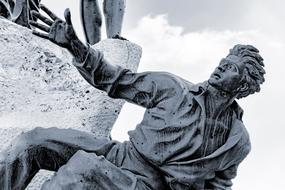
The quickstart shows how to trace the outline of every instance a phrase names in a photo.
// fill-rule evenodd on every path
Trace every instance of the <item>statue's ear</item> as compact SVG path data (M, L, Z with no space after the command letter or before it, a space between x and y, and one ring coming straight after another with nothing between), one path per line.
M242 84L238 89L239 92L242 93L248 90L249 89L248 82L247 84L246 82Z

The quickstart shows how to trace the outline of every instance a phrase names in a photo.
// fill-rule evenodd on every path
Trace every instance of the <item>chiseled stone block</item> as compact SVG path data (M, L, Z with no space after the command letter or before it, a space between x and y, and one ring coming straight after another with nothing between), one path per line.
M0 51L0 151L4 149L15 137L21 133L32 129L36 127L46 127L71 128L93 133L97 136L109 136L112 127L116 120L124 102L121 100L114 100L106 96L106 93L100 91L94 88L87 83L72 64L72 56L65 50L57 46L46 40L34 36L29 29L20 26L0 18L0 42L1 46ZM117 40L113 39L109 39L101 41L93 47L99 49L111 63L122 65L134 71L137 69L141 55L141 48L137 45L128 41ZM39 189L41 184L50 176L51 172L42 171L33 179L33 183L26 189Z

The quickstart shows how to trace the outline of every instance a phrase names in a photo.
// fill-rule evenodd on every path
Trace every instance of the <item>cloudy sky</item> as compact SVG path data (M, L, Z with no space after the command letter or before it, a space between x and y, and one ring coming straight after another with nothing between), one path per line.
M176 0L154 0L150 1L140 0L127 0L127 5L124 23L123 36L143 47L143 55L140 65L139 71L154 70L168 71L181 76L195 83L206 80L221 58L225 56L234 44L251 44L257 47L264 58L266 66L266 81L260 93L239 101L245 111L244 122L250 134L252 143L252 152L240 166L238 175L234 182L233 190L266 190L271 189L275 190L284 189L285 185L284 175L285 163L285 154L284 150L285 140L285 123L283 119L285 104L282 99L285 94L284 80L285 66L283 62L285 58L285 27L284 23L285 13L285 2L281 0L241 0L237 1L231 0ZM112 133L113 138L122 141L128 138L127 131L134 128L142 117L143 109L127 104L123 109ZM79 36L83 39L79 15L79 0L41 0L61 17L66 6L71 8L73 21Z

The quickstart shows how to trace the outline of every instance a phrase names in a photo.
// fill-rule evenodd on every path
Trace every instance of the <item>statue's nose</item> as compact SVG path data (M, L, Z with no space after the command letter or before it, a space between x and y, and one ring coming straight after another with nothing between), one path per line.
M222 72L226 71L225 70L222 66L218 66L218 70Z

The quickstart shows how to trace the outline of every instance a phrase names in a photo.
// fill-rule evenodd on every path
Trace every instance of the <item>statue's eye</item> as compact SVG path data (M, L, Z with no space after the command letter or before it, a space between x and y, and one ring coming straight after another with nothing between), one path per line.
M224 67L228 70L237 71L238 70L236 66L232 64L228 64Z

